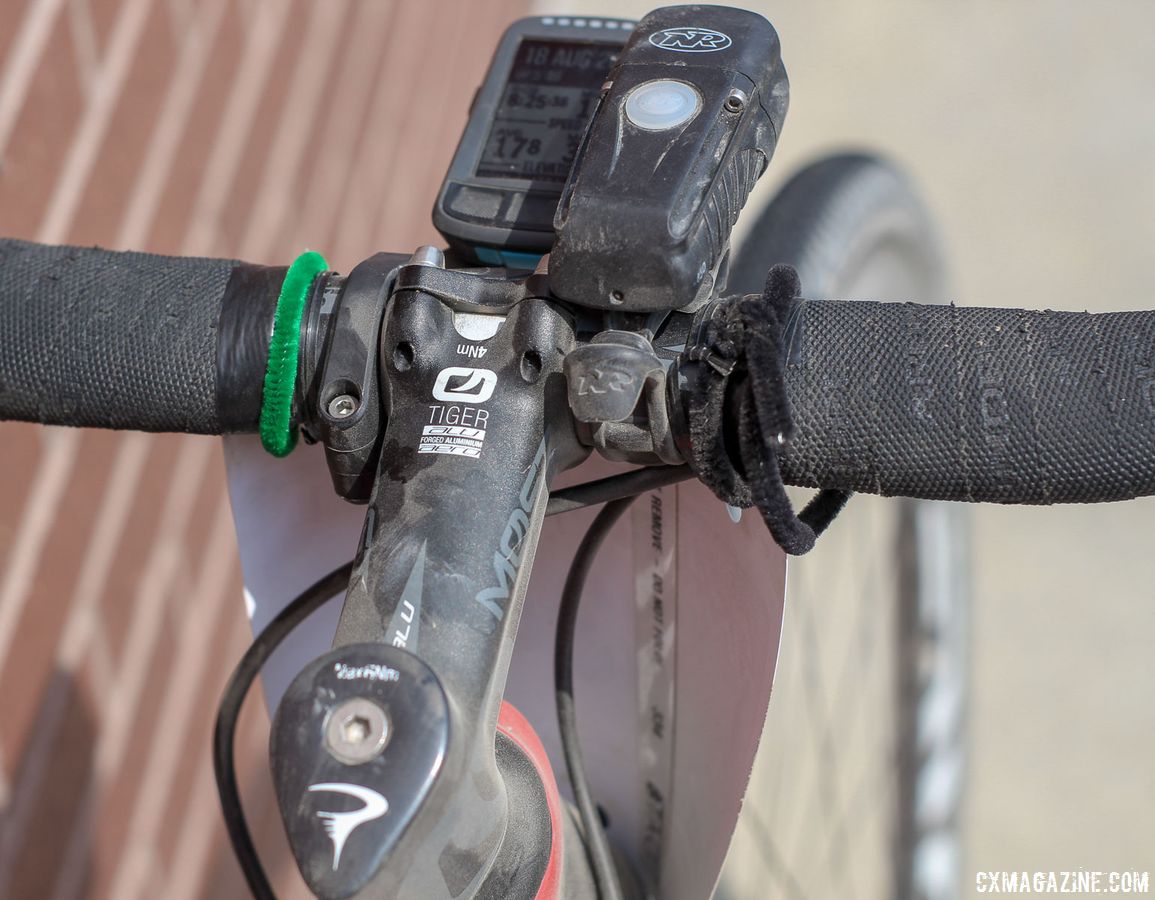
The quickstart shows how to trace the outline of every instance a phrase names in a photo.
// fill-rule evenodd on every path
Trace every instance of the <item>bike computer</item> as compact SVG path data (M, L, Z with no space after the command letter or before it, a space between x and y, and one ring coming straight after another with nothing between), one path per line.
M474 99L466 127L441 188L433 212L433 222L452 247L467 258L487 264L531 267L553 245L553 218L577 150L595 108L606 76L637 23L618 19L549 16L524 18L511 25L502 37L485 78Z

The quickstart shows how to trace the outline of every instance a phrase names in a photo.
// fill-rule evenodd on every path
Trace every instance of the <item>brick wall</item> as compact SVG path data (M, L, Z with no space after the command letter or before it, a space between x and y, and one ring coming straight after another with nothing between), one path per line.
M523 13L523 0L0 0L0 235L283 264L305 247L320 248L341 271L377 249L406 249L434 238L427 210L502 24ZM56 429L0 422L0 898L225 898L246 896L220 822L208 753L212 717L225 677L249 640L220 451L214 438ZM264 760L267 720L254 703L242 725L242 777L253 823L281 896L301 896L302 889L284 849Z

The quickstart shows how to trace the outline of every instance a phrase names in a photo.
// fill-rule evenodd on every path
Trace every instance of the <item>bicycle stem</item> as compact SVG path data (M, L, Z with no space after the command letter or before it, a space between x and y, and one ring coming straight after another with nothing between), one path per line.
M377 368L385 428L355 568L331 652L308 666L291 685L277 712L273 730L274 781L293 851L309 887L321 897L446 896L447 885L463 890L484 880L503 839L507 818L505 787L494 756L495 730L517 626L552 477L588 455L575 434L561 362L574 343L573 324L555 303L530 296L508 306L481 277L475 286L498 310L454 309L452 301L410 286L400 276L379 334ZM361 760L340 732L351 723L367 751ZM355 822L384 802L391 814ZM381 801L356 792L368 785Z

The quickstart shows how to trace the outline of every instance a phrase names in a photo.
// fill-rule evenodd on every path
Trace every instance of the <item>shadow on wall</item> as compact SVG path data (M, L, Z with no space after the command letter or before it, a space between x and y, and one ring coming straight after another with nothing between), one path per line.
M0 896L16 898L49 898L56 889L68 897L88 883L91 870L92 833L100 827L116 827L116 822L95 822L95 766L96 726L76 676L58 668L50 677L21 759L17 764L10 795L0 818ZM85 828L73 828L77 820L88 820ZM75 837L71 842L62 838L70 833ZM44 789L51 782L51 790Z
M153 843L134 847L127 844L130 817L135 800L134 767L127 767L119 777L129 790L112 790L112 797L97 797L96 754L98 731L81 684L74 675L58 668L53 672L43 693L23 756L16 765L12 787L0 815L0 898L75 900L104 896L97 871L98 860L108 855L106 868L137 867L139 896L150 896L149 888L176 874L171 868L165 873ZM261 859L281 900L308 900L311 896L298 875L284 837L267 767L262 756L242 753L238 761L238 778L243 787L245 808ZM204 881L191 895L211 900L250 896L218 815L206 835L212 846L197 874ZM263 743L268 730L267 717L257 701L247 702L237 741L242 749ZM203 741L205 757L208 753L207 735Z

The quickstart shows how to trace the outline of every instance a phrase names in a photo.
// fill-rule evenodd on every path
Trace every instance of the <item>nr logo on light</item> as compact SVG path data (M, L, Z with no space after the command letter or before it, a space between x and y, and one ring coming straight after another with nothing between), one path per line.
M698 53L724 50L732 45L732 40L728 35L712 29L693 27L677 27L659 30L650 35L649 42L660 49L678 52L693 52Z

